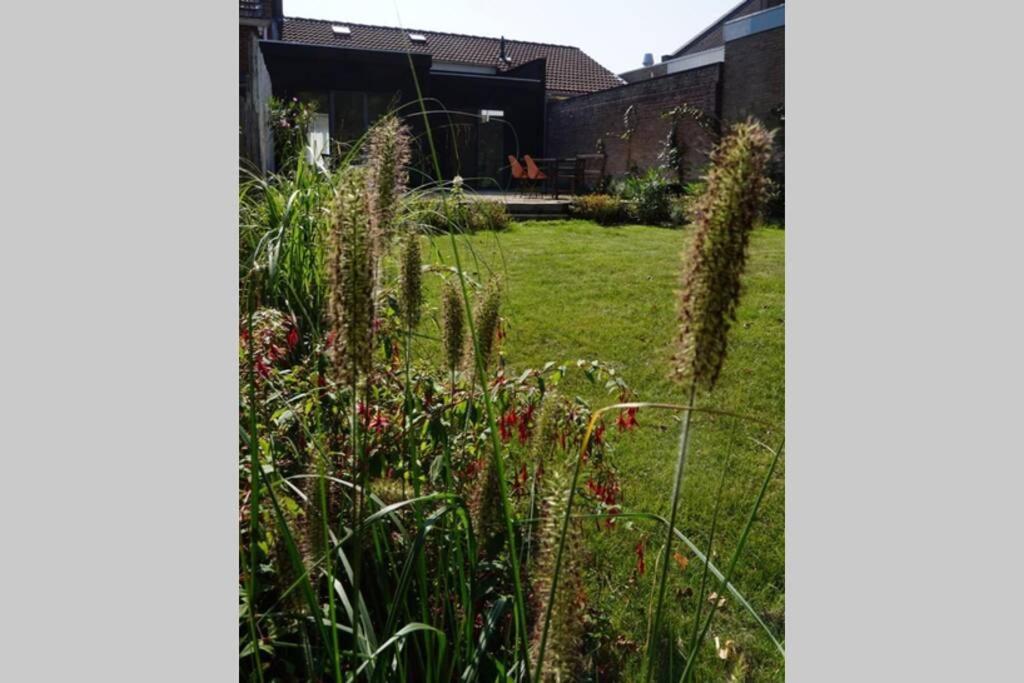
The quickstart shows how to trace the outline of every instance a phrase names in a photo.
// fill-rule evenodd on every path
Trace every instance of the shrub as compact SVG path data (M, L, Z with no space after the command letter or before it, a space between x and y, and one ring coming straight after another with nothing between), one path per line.
M510 223L510 217L504 205L499 202L483 200L472 200L459 205L464 217L464 221L470 232L475 232L487 230L494 231L502 231L508 228Z
M302 156L307 144L307 136L316 108L314 103L301 102L295 97L284 100L270 98L271 122L277 168L283 171L289 170L294 167L298 157Z
M693 205L695 200L703 193L705 185L703 181L698 181L685 184L683 190L683 194L670 198L670 221L675 225L683 225L691 222L693 213Z
M670 187L668 182L658 169L650 169L642 175L628 175L619 186L619 194L626 202L627 212L630 218L637 222L647 224L658 224L666 222L669 218L670 198Z
M407 202L405 209L406 217L423 232L434 233L445 233L451 231L458 233L472 233L482 231L503 231L509 227L511 219L504 205L498 202L456 196L419 196Z
M671 197L669 204L669 220L673 225L678 226L684 225L688 222L687 199L685 195Z
M607 194L594 194L575 197L570 205L570 210L572 214L581 218L592 220L602 225L611 225L623 222L625 215L623 204L618 198Z

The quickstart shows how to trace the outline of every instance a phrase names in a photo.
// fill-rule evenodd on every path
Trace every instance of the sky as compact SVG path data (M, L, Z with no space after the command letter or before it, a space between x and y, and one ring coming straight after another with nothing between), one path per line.
M737 4L737 0L490 0L284 0L284 15L430 30L498 37L502 35L510 39L571 45L578 47L615 74L641 67L644 53L652 52L656 62L663 55L674 51Z

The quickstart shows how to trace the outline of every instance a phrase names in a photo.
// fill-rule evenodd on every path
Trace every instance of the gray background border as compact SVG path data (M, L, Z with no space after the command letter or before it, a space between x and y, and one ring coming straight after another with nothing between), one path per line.
M1019 7L1011 3L870 2L794 2L787 9L787 677L794 681L956 681L1007 680L1019 677L1020 591L1015 582L1021 566L1021 441L1018 435L1021 371L1022 160Z
M236 323L236 10L232 4L180 0L173 3L20 3L6 8L0 60L5 88L3 138L2 354L3 553L0 679L6 680L231 680L237 676ZM787 231L787 618L788 676L792 681L967 680L1013 677L1020 615L1020 413L1021 175L1019 10L1007 3L817 3L794 1L787 10L788 222Z

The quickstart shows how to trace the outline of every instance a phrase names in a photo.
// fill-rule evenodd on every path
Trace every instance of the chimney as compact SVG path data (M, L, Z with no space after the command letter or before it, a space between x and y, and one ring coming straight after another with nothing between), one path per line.
M643 67L650 67L654 65L654 58L653 53L645 53L643 59Z
M499 49L499 61L505 64L510 64L511 60L506 53L506 42L504 36L501 36L500 40Z
M283 19L284 15L283 8L283 0L270 0L268 3L270 7L270 18L271 22L268 33L268 37L274 40L281 40Z

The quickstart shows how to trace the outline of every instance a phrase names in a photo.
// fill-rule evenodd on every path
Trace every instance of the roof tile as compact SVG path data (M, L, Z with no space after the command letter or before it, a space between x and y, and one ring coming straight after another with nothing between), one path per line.
M479 66L494 66L500 71L505 71L542 57L546 59L547 90L564 93L589 93L621 85L622 81L577 47L511 40L506 39L506 55L512 62L503 65L499 60L500 39L495 38L412 29L408 29L312 19L286 17L283 24L282 39L289 42L345 47L368 50L383 50L430 54L435 61L453 62ZM347 35L335 34L331 25L347 25L352 31ZM408 33L419 33L426 37L426 43L410 41Z

